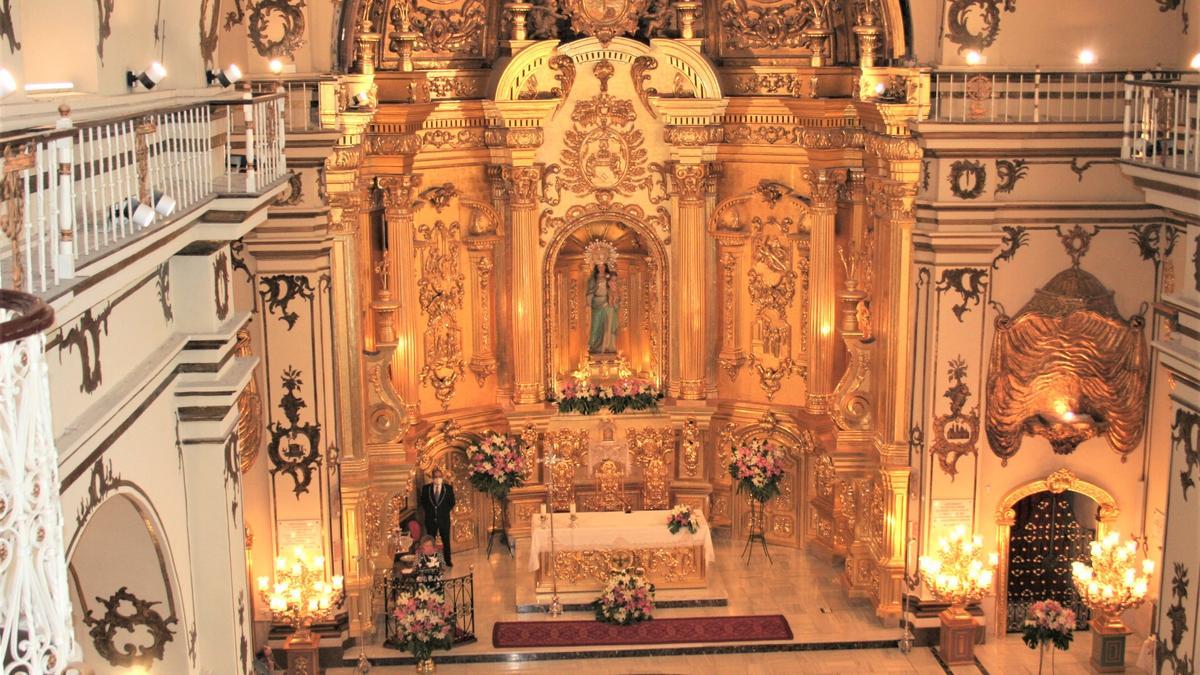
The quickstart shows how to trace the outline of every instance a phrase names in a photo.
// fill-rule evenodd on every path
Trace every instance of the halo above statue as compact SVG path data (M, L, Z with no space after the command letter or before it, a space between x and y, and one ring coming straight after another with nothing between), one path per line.
M585 246L583 253L583 259L588 270L592 269L596 266L608 264L610 268L614 267L619 254L616 248L611 242L601 239L594 239Z

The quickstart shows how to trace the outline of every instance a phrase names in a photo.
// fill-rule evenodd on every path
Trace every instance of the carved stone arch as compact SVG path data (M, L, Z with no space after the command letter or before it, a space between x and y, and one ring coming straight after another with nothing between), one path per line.
M1016 521L1015 505L1024 498L1043 492L1058 494L1069 491L1084 495L1094 501L1098 507L1096 539L1101 539L1119 516L1120 510L1113 495L1102 487L1079 478L1067 468L1060 468L1045 478L1026 483L1008 492L999 502L995 514L997 526L997 548L999 552L999 565L996 572L996 604L995 627L997 636L1003 636L1007 626L1008 565L1011 530Z
M576 230L599 222L616 222L629 227L637 234L652 256L658 290L656 297L661 306L656 308L661 337L654 354L659 376L664 386L670 381L671 365L670 305L671 289L670 260L666 244L636 207L630 208L616 204L608 208L598 205L577 207L585 213L572 216L573 208L564 224L558 227L543 254L542 276L543 280L542 316L546 339L543 358L545 378L554 378L554 355L557 347L554 311L556 305L552 282L554 266L563 246Z
M73 624L82 616L91 622L91 638L87 626L76 626L78 638L91 644L89 651L93 651L114 666L142 665L147 668L152 662L161 660L168 643L179 639L187 652L179 658L194 658L195 625L184 610L183 599L173 552L160 515L147 494L136 484L114 475L100 463L100 471L94 472L92 486L77 516L77 526L66 549L71 592L75 597ZM96 526L97 515L106 513L117 505L125 505L131 508L145 529L125 527L114 533L94 533L103 538L105 550L121 550L119 557L129 563L128 549L112 536L145 537L153 548L165 598L137 596L138 591L145 595L145 587L135 585L140 577L130 577L127 585L117 588L85 586L76 565L81 543L92 536L89 529ZM156 648L159 656L152 658L138 653L126 654L122 649L133 631L122 625L127 619L143 632L137 645ZM132 594L127 591L127 586L135 586ZM102 601L112 603L107 610ZM96 594L111 595L106 599Z
M558 40L544 40L535 43L521 50L504 68L499 74L494 87L489 87L493 99L497 101L512 101L519 100L521 91L527 79L548 63L560 43Z

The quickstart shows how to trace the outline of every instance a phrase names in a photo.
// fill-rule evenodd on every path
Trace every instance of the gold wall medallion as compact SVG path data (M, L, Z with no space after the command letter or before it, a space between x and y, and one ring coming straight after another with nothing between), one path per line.
M607 45L615 37L636 32L639 18L645 14L650 0L561 0L563 11L571 22L572 27L577 33L599 39L602 45Z
M613 72L613 66L608 60L600 60L593 68L593 73L600 82L601 92L587 100L577 102L571 114L572 127L564 134L559 187L579 195L604 193L610 197L614 194L629 196L648 187L650 180L646 165L648 154L644 146L644 134L635 125L637 118L632 101L615 97L608 92L608 82Z

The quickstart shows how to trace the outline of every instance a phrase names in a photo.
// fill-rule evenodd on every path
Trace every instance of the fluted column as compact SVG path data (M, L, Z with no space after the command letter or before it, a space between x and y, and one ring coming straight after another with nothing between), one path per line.
M512 281L512 303L514 392L513 399L516 404L538 403L543 400L545 392L543 368L544 337L542 327L542 309L543 305L537 210L537 199L542 167L535 165L503 167L509 198L512 233L511 277Z
M417 352L419 323L421 315L415 274L402 274L403 262L416 260L413 230L413 212L412 207L421 178L417 175L380 176L378 184L383 193L387 234L387 249L385 258L388 262L386 273L389 286L395 290L397 310L392 316L395 324L396 347L393 353L392 370L393 383L410 414L416 414L419 410L420 365Z
M846 179L846 171L842 169L813 169L806 172L812 201L810 229L810 321L805 328L808 332L808 360L807 407L809 411L818 414L828 412L835 384L833 369L834 335L836 320L836 240L835 229L839 192Z
M717 269L720 280L720 347L718 362L731 381L736 380L740 370L746 359L740 339L740 306L741 288L738 281L742 278L742 250L748 235L743 232L718 231L713 234L719 245Z
M672 392L678 399L697 400L705 398L705 356L707 349L705 330L706 263L705 207L706 164L675 162L672 166L673 187L677 198L677 218L672 238L675 272L671 275L673 284L672 311L677 329L676 351L678 355L678 372L671 385Z

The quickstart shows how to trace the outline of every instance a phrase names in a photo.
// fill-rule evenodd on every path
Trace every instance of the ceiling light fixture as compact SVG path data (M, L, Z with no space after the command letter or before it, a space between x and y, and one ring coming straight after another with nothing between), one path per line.
M141 84L147 90L153 89L167 75L167 71L163 65L159 62L155 61L144 71L140 73L135 73L131 70L127 72L127 84L130 89L134 88L137 84Z

